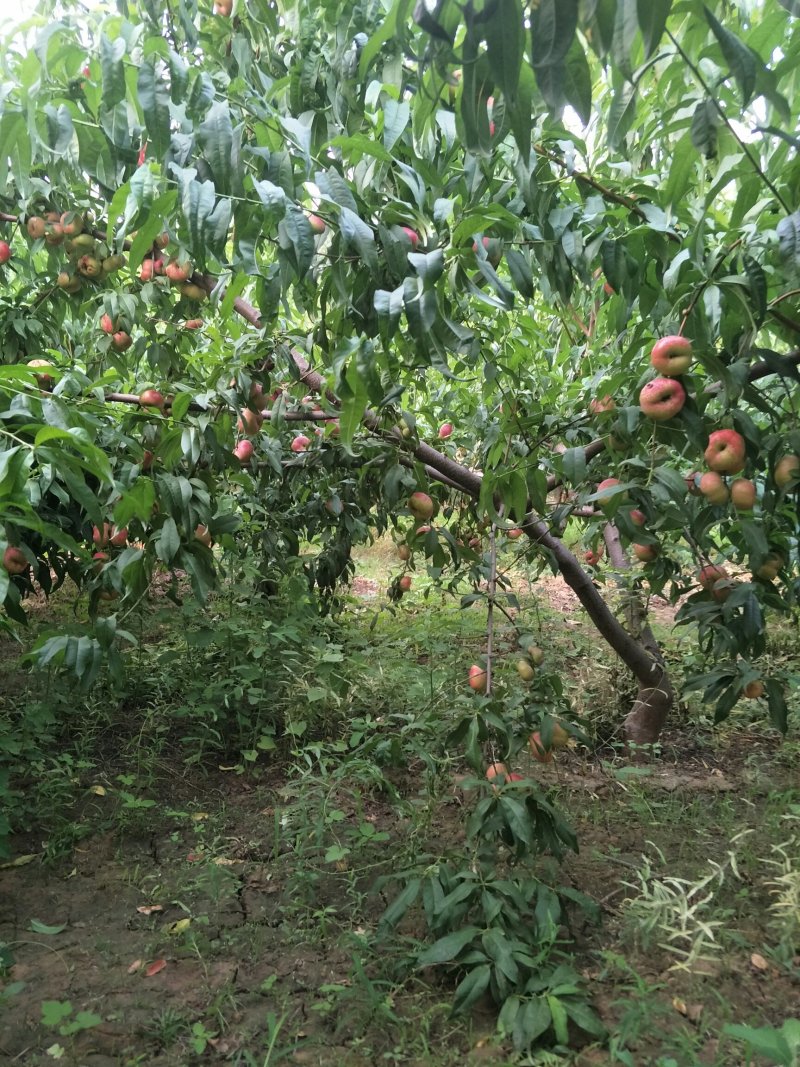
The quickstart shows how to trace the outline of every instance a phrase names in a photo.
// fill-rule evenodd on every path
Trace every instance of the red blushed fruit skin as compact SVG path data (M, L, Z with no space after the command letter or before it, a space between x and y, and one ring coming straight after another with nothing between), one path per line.
M313 232L318 235L324 234L327 228L325 221L319 216L315 214L309 214L307 217L309 224Z
M401 226L400 228L405 235L409 240L413 249L416 249L419 242L419 236L416 231L409 227L405 226Z
M106 547L109 541L111 530L110 524L104 523L102 528L95 526L93 529L92 538L93 542L98 548L102 548Z
M510 540L515 540L519 538L523 535L523 530L519 528L515 528L508 531L506 535Z
M446 423L441 425L438 431L438 437L443 440L449 438L453 432L453 428L452 424Z
M553 761L553 751L545 749L539 730L531 734L529 741L529 747L534 758L537 762L544 763L549 763Z
M641 391L639 397L640 407L644 415L655 421L665 421L677 415L683 407L686 399L686 394L682 385L674 378L663 377L654 379L646 384Z
M630 518L633 524L639 527L645 526L647 521L646 516L640 509L635 509L630 512Z
M485 669L479 665L473 664L469 669L468 675L469 681L469 687L474 691L480 693L485 693L487 684L487 673Z
M100 329L105 333L110 335L115 332L115 325L113 319L106 313L100 318Z
M709 443L704 454L705 461L710 470L720 473L735 474L743 469L745 462L746 448L744 439L736 430L724 429L712 432L709 437Z
M777 463L774 470L774 479L779 488L786 488L800 473L800 458L796 455L790 454L782 457Z
M242 466L248 464L254 453L254 448L252 444L249 440L242 440L233 450L233 454Z
M711 503L715 505L723 505L727 503L729 499L729 491L721 475L714 471L709 471L702 475L699 482L699 489L701 494Z
M245 407L242 411L240 416L237 421L237 428L239 432L250 436L254 436L259 432L263 420L259 414L251 409Z
M12 546L8 546L5 551L3 557L2 564L4 568L9 574L16 575L22 574L28 569L29 563L23 552L19 548Z
M172 259L167 264L164 272L168 280L174 284L179 284L187 281L192 273L192 266L188 263L180 263L177 259Z
M110 537L110 543L113 547L122 548L126 546L128 538L128 532L127 528L118 529L114 528Z
M12 256L12 250L9 244L4 241L0 241L0 264L4 264L10 260Z
M635 544L632 547L634 553L638 560L645 563L653 562L660 555L660 550L658 545L650 544L645 545Z
M293 452L299 453L305 451L310 443L310 439L304 435L298 435L292 440L290 447Z
M686 373L692 361L692 342L683 336L673 335L662 338L656 342L651 352L651 364L658 373L667 377L676 377Z
M730 495L732 503L737 510L748 511L753 509L757 499L757 490L755 484L748 479L736 479L732 484L730 488Z
M117 351L123 352L130 348L133 343L132 339L128 333L124 331L119 331L113 334L112 343L112 347Z
M597 493L603 493L616 487L621 484L620 480L615 478L607 478L600 482L597 487ZM602 497L597 500L597 504L602 510L610 505L612 501L611 495ZM614 499L624 498L628 495L624 493L622 494L614 494Z
M698 575L698 583L704 591L711 593L714 599L721 602L727 599L731 591L729 588L725 587L718 589L714 588L719 581L730 581L730 576L724 566L708 565L701 569Z
M415 492L410 497L408 503L409 509L417 520L425 520L430 519L433 514L434 508L433 501L427 494L420 492Z
M596 398L591 401L589 406L591 414L596 415L607 414L613 412L616 407L614 399L608 394L601 398Z
M146 389L139 396L139 402L141 406L148 407L163 408L165 402L164 397L160 392L154 389Z
M492 781L498 777L508 778L509 774L507 770L506 765L500 762L497 762L490 764L485 773L486 780Z
M595 550L590 549L585 553L584 558L587 563L592 566L596 566L600 561L605 553L602 545L598 545L597 549Z
M398 585L400 589L404 592L410 591L412 584L412 580L410 576L404 576L400 578Z

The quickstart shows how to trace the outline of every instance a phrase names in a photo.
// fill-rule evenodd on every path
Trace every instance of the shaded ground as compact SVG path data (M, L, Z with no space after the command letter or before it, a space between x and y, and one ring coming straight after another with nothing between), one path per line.
M599 927L576 912L572 932L593 1003L612 1035L609 1044L526 1061L493 1039L494 1014L487 1003L466 1023L447 1014L452 989L435 970L407 977L422 925L412 912L397 937L378 937L377 924L395 889L378 881L425 850L458 846L470 797L448 781L429 797L422 764L413 762L390 776L394 796L364 781L300 777L277 757L245 774L240 766L210 771L165 762L147 798L120 789L115 769L74 768L82 799L73 816L82 833L51 863L35 835L14 840L14 860L0 868L0 961L6 965L0 1002L0 1063L44 1064L56 1061L89 1067L117 1064L188 1065L204 1063L340 1065L526 1063L734 1067L745 1062L744 1049L721 1034L726 1022L780 1025L800 1004L800 917L776 912L777 846L790 839L800 819L797 743L781 745L776 734L741 724L726 734L674 729L651 764L630 765L613 747L575 748L554 765L520 767L549 786L576 826L582 850L559 870L548 862L538 871L583 892L602 907ZM568 623L557 639L574 705L615 719L617 676L596 657L573 593L554 578L536 586L542 610ZM701 938L683 906L711 893L699 913L713 937ZM368 602L386 583L362 576L354 591ZM690 895L715 864L724 873L701 893ZM689 968L670 947L701 949ZM435 655L421 649L414 660L422 673ZM684 879L683 893L667 894L670 878ZM687 936L669 940L682 923ZM414 626L413 611L399 626Z

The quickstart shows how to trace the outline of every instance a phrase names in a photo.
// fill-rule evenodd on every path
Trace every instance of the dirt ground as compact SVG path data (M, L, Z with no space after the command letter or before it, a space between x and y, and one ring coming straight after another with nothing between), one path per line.
M449 990L435 973L395 982L373 934L389 898L375 890L374 874L387 861L380 844L364 854L363 870L348 869L347 861L322 865L305 828L292 823L296 796L281 766L257 777L222 770L208 773L166 767L157 807L112 820L113 829L96 832L107 797L91 777L85 781L87 802L75 816L88 830L67 858L45 864L37 837L14 840L13 860L0 866L0 947L7 971L0 987L0 1064L66 1063L88 1067L139 1064L167 1067L206 1063L343 1065L516 1063L509 1051L490 1040L495 1023L488 1004L478 1009L471 1025L455 1030L445 1011ZM572 933L594 1006L613 1035L626 1032L633 1059L614 1059L609 1049L587 1049L567 1064L732 1065L745 1061L719 1059L719 1028L724 1020L779 1025L800 1004L800 945L792 966L781 966L769 953L768 894L757 848L720 906L730 934L712 957L685 971L657 944L641 945L624 906L653 842L669 860L668 874L695 878L710 859L722 862L735 829L758 830L776 802L800 804L797 768L781 761L779 740L741 730L723 751L679 730L665 736L661 754L652 764L631 766L614 753L575 748L554 765L529 769L554 791L576 824L582 852L567 859L557 876L598 903L603 917L599 926L577 915ZM339 798L345 822L367 822L399 839L408 826L382 794L365 793L360 811ZM463 837L463 796L456 785L440 799L434 822L436 836L455 843ZM580 615L574 595L555 578L544 585L552 609L568 617ZM397 786L411 800L419 792L420 768L410 767ZM365 599L377 593L376 583L362 578L356 592ZM671 1058L663 1056L667 1033Z

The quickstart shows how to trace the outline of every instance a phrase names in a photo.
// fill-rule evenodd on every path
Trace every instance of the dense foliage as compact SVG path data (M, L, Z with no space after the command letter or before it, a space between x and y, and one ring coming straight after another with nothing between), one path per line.
M465 683L448 740L482 778L487 760L514 760L533 734L532 757L545 763L569 713L559 678L535 671L539 650L517 632L524 697L492 684L492 617L505 604L497 553L561 573L638 686L625 731L632 742L656 741L675 693L646 615L649 596L664 594L699 641L689 681L724 719L742 695L760 697L781 732L789 721L783 676L761 677L768 615L796 612L798 594L800 167L800 11L794 0L567 0L333 4L217 0L84 5L43 0L34 16L7 36L0 60L0 390L2 394L0 593L9 627L25 623L25 596L75 582L89 612L39 641L32 659L67 669L87 692L109 670L120 678L137 610L159 580L173 598L208 599L222 574L241 573L271 602L270 627L292 615L281 595L329 609L352 572L351 547L391 528L403 565L387 593L397 603L417 567L454 592L473 582L464 604L487 603L489 648ZM435 941L419 962L454 966L460 1008L489 991L502 1007L501 1026L523 1048L547 1031L565 1043L569 1021L595 1035L601 1031L556 952L568 894L513 874L531 855L576 847L572 830L538 787L500 789L486 784L467 826L473 865L408 875L384 922L388 929L419 901ZM245 717L236 730L275 744ZM618 614L604 585L623 590Z

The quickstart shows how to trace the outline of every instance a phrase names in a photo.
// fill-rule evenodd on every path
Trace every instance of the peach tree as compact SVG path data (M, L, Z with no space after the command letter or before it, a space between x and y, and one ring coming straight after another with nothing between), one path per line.
M201 599L214 588L219 562L212 545L246 543L270 580L308 539L319 547L306 577L328 596L350 572L350 546L406 516L413 491L430 493L445 518L409 546L438 575L493 576L478 526L526 534L514 550L563 576L637 687L624 732L633 743L656 741L676 694L646 615L649 596L681 601L679 621L695 628L707 669L689 680L724 718L744 692L763 693L773 723L787 728L782 678L760 679L767 616L796 610L800 222L796 71L800 26L795 0L751 4L553 0L379 4L110 3L93 8L45 1L3 41L0 135L3 564L0 591L9 619L23 620L25 594L72 580L87 592L95 626L46 650L90 683L117 648L116 622L146 594L157 568L186 574ZM603 595L609 582L624 591L621 613Z

